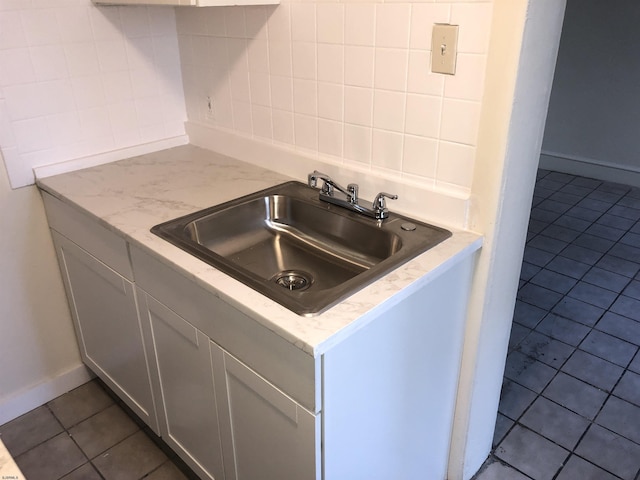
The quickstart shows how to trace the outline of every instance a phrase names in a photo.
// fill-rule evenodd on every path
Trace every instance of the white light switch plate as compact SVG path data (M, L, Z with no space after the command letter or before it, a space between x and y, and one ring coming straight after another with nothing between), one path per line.
M455 74L457 50L458 29L458 25L440 24L434 24L432 36L432 72L436 73L451 74Z

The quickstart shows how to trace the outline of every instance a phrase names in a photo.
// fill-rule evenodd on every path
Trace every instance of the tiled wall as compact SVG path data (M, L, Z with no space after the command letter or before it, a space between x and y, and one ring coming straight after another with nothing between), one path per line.
M174 9L157 7L96 7L88 0L0 0L0 145L13 187L34 183L31 168L38 165L49 164L183 135L185 115Z
M285 0L277 6L177 9L177 23L186 103L189 120L225 129L337 161L393 173L426 186L467 193L471 183L492 7L491 0L404 2L377 3L365 1L325 2L290 2ZM456 76L430 74L431 30L434 23L460 24Z

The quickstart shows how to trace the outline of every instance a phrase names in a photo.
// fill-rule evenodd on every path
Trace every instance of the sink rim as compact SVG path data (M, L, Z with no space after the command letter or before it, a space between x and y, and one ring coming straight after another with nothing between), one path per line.
M289 181L215 205L163 222L152 227L151 232L213 267L219 270L299 315L309 317L318 315L417 256L450 237L452 233L448 230L407 217L392 212L387 220L381 221L369 218L319 200L317 190L297 181ZM402 246L399 251L382 260L378 263L331 288L322 290L305 289L301 290L289 290L271 281L262 279L241 266L181 234L187 225L214 213L218 213L269 195L289 195L297 200L367 226L387 230L401 238L407 233L400 229L400 223L410 222L436 235L436 240L418 242L419 248L411 250Z

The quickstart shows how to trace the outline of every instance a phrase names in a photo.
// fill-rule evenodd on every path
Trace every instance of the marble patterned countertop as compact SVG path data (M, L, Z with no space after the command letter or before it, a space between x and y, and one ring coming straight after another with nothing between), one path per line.
M312 317L299 316L268 298L151 233L150 228L159 223L288 181L292 178L197 147L188 145L37 180L38 186L68 204L76 206L107 228L160 259L170 267L179 272L311 355L320 354L430 281L458 260L470 255L481 247L482 239L475 233L452 229L452 237L403 265L319 315Z

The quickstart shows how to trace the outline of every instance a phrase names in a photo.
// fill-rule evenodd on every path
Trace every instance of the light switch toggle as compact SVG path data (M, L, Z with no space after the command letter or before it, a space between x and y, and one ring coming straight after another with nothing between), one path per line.
M432 72L436 73L455 74L457 49L458 25L442 24L434 24L432 36ZM441 47L437 48L438 44Z

